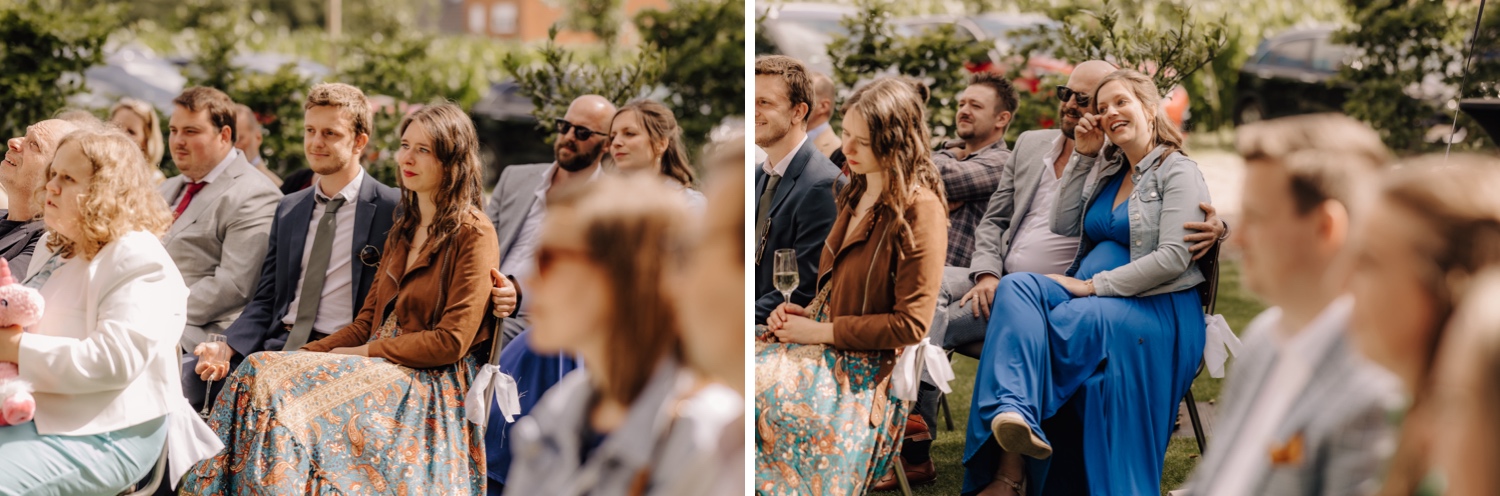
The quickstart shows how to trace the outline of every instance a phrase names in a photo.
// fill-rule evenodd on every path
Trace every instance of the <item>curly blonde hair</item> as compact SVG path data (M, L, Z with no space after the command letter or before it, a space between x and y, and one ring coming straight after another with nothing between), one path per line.
M92 259L103 247L130 232L147 231L159 236L167 231L173 219L161 197L157 193L138 146L121 131L104 128L84 128L64 136L58 147L59 151L71 145L78 145L80 154L92 165L92 174L86 192L80 200L79 239L70 239L53 230L46 247L65 258L81 255L85 259ZM54 174L49 165L48 178Z

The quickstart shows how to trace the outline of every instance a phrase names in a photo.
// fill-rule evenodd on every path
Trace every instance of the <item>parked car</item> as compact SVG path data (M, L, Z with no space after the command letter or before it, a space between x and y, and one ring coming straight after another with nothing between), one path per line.
M763 2L757 2L757 15L761 20L755 54L782 54L798 59L815 71L832 75L832 63L827 54L827 46L835 34L848 34L847 30L839 23L842 18L857 14L858 10L850 6L816 3L781 3L769 5Z
M1322 112L1340 112L1351 88L1332 82L1339 70L1350 62L1352 52L1349 47L1332 43L1331 36L1336 27L1316 27L1290 31L1262 41L1254 54L1241 68L1237 88L1237 102L1233 121L1238 125L1277 117Z

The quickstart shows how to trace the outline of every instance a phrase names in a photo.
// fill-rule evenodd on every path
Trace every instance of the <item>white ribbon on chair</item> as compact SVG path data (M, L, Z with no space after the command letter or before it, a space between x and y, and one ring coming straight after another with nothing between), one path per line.
M489 411L490 399L494 398L507 422L514 422L514 416L520 414L518 387L514 379L500 371L496 365L486 363L481 368L465 397L465 419L478 425L487 425L487 418ZM484 394L488 391L493 391L493 395L488 397Z
M1225 377L1225 364L1230 356L1238 355L1241 348L1241 341L1232 331L1223 316L1217 315L1205 315L1206 325L1205 346L1203 359L1211 378L1221 378Z
M921 342L907 347L898 359L893 371L892 380L897 398L906 401L916 401L923 368L933 380L933 384L946 394L952 392L948 383L956 377L946 356L940 347L932 345L926 337ZM917 367L917 359L922 359L922 368Z

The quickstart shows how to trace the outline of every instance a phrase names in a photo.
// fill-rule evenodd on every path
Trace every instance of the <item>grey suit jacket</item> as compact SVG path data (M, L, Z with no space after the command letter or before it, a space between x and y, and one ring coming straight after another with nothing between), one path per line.
M1346 312L1341 319L1339 335L1326 349L1311 377L1273 434L1280 446L1298 436L1302 438L1304 458L1298 463L1266 464L1266 470L1250 477L1259 484L1250 494L1277 495L1349 495L1368 494L1378 487L1383 468L1395 445L1395 433L1387 419L1390 411L1402 402L1399 380L1350 349ZM1236 358L1222 397L1220 414L1210 448L1187 484L1188 495L1205 495L1211 482L1229 469L1223 466L1230 449L1238 442L1254 400L1266 383L1275 363L1275 351L1271 336L1258 335L1247 337L1244 352Z
M517 237L536 198L534 193L545 179L545 173L552 164L548 163L535 164L512 165L505 168L496 184L491 197L485 208L485 212L493 224L498 240L502 259Z
M999 186L989 199L988 208L975 230L975 249L970 265L970 281L976 280L979 275L988 273L999 277L1005 274L1004 260L1022 219L1030 208L1043 174L1050 172L1051 165L1041 163L1053 147L1052 142L1063 134L1057 129L1027 131L1018 136L1012 153L1002 170Z
M229 163L219 177L200 190L161 240L177 266L190 291L187 308L187 324L180 343L188 351L204 340L207 334L221 332L235 320L253 295L267 246L270 225L282 194L272 182L235 152L237 158ZM180 175L163 181L158 190L168 204L174 202L188 180Z

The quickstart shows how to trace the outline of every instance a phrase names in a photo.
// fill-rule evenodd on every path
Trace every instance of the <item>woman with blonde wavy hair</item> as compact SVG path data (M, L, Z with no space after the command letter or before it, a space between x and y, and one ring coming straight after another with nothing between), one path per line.
M1095 91L1093 108L1077 125L1075 154L1060 180L1051 225L1054 234L1081 237L1075 261L1065 274L1015 273L1004 275L997 290L974 389L965 450L965 494L1154 494L1160 491L1161 470L1178 403L1191 383L1205 345L1205 322L1196 286L1206 280L1193 262L1183 225L1205 220L1198 204L1209 202L1208 190L1196 163L1181 153L1182 135L1162 112L1160 94L1150 77L1126 68L1107 75ZM1063 446L1065 462L1050 467L1053 448L1049 436L1065 434L1070 441Z
M111 107L110 112L109 123L117 127L133 140L145 157L145 163L158 182L165 177L159 169L166 145L162 136L160 118L150 103L131 98L123 98Z
M881 78L856 91L843 108L843 148L852 180L837 196L838 214L822 251L815 298L806 308L788 303L777 308L767 320L768 333L756 345L756 491L760 494L861 494L889 468L905 424L907 405L893 396L891 371L899 349L923 340L936 305L946 251L947 220L942 182L930 157L925 110L926 87L898 78Z
M1372 360L1400 378L1410 402L1398 435L1398 444L1379 495L1441 494L1431 463L1435 426L1449 406L1435 401L1434 377L1440 350L1447 346L1448 325L1459 303L1469 298L1476 274L1500 265L1500 159L1458 154L1448 158L1433 154L1403 162L1388 174L1369 211L1355 227L1355 267L1348 284L1355 299L1351 327L1357 346Z
M188 289L159 239L173 219L151 184L141 155L130 138L116 131L83 129L63 137L47 175L44 220L49 231L40 242L24 284L38 290L47 304L39 322L26 334L18 327L0 328L0 361L13 362L20 377L35 387L35 419L0 429L0 487L28 494L116 494L147 475L169 441L174 462L170 468L171 481L189 468L176 461L197 462L222 447L215 442L197 443L194 439L214 439L181 394L177 344L184 327Z

